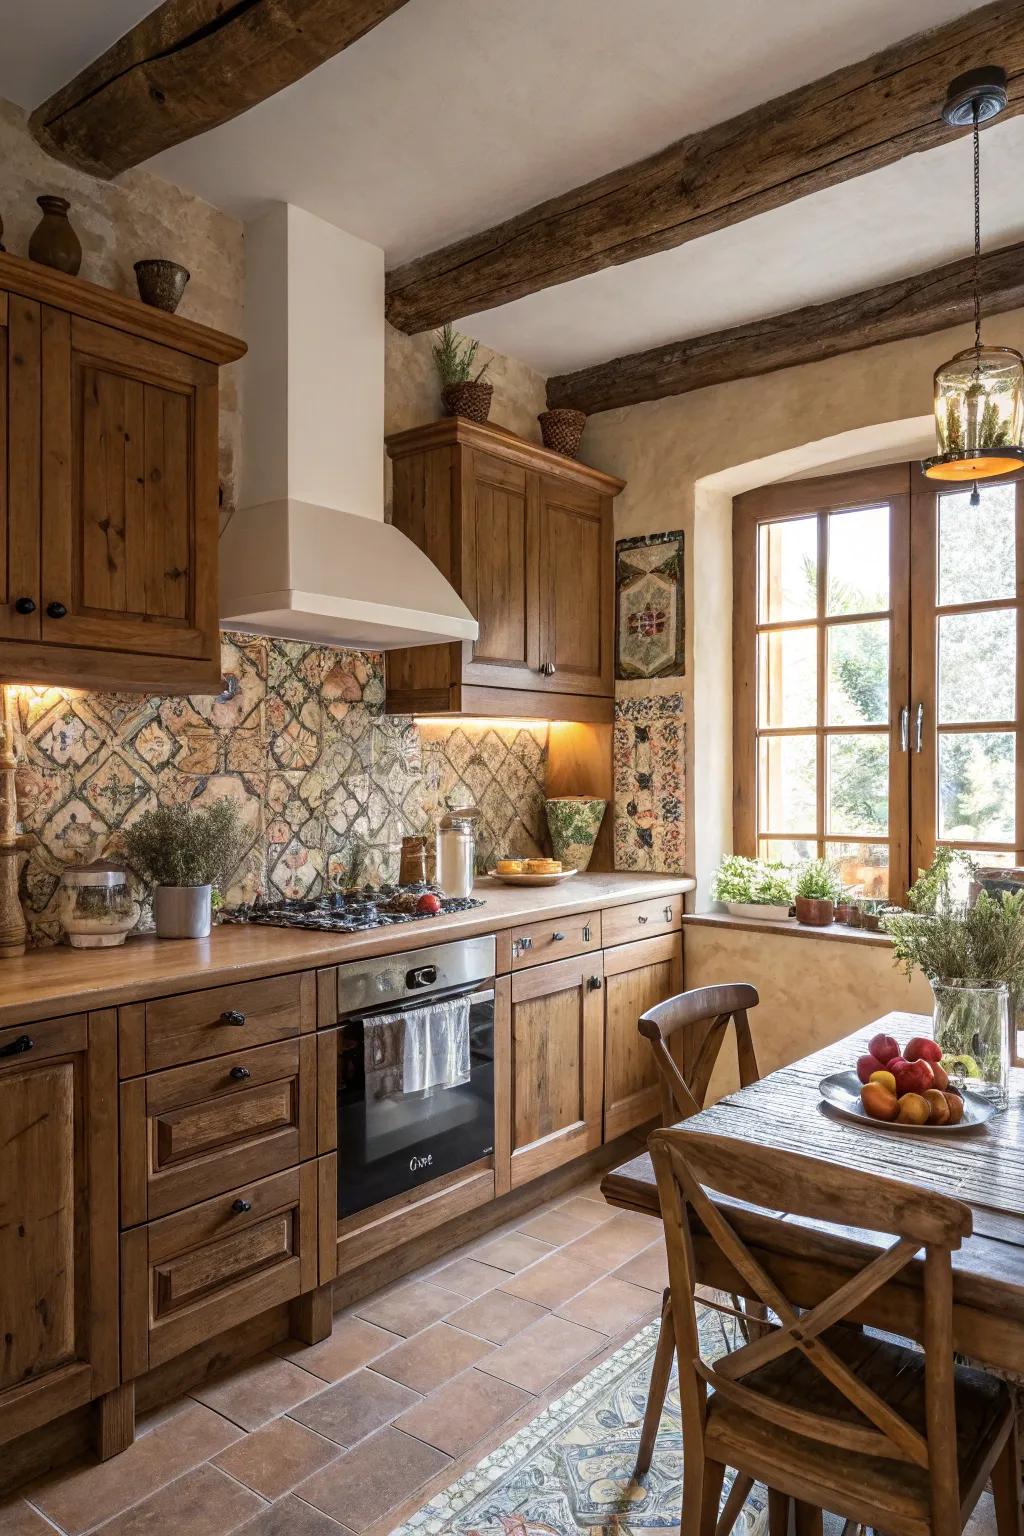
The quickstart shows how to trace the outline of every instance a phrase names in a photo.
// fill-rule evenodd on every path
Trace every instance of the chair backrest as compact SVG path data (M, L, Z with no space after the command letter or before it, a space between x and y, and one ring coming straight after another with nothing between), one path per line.
M745 982L698 988L676 995L650 1008L639 1018L638 1031L651 1042L661 1088L663 1125L669 1126L703 1109L712 1075L731 1019L734 1024L739 1081L745 1088L760 1078L746 1010L757 1006L760 998L755 988ZM680 1047L684 1065L681 1070L672 1054L672 1046Z
M962 1202L893 1180L773 1148L769 1157L758 1144L685 1129L656 1130L648 1141L657 1176L667 1246L686 1451L701 1457L708 1388L781 1429L835 1446L924 1468L931 1477L933 1531L960 1531L953 1363L951 1253L971 1231L971 1211ZM843 1321L925 1249L922 1339L925 1353L926 1435L914 1426L853 1372L828 1341L826 1330ZM895 1240L813 1308L800 1312L735 1230L745 1222L764 1236L781 1213L886 1234ZM727 1264L725 1288L764 1303L781 1322L767 1325L740 1348L710 1364L701 1358L694 1290L698 1279L694 1242L712 1245ZM782 1403L744 1380L753 1371L797 1349L857 1411L855 1420ZM745 1204L743 1209L713 1202L708 1191ZM691 1209L703 1230L695 1239L688 1220Z

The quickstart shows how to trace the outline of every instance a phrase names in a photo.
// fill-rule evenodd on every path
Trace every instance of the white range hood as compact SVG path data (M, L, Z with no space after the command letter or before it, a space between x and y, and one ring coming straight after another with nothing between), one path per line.
M249 348L244 376L244 439L240 505L223 532L220 544L220 622L225 629L374 650L476 638L479 626L456 592L422 551L383 518L384 252L297 208L280 203L246 230L246 313Z

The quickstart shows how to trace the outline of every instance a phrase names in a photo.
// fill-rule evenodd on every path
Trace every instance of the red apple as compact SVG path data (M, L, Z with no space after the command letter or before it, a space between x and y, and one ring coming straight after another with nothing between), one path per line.
M905 1059L911 1063L919 1059L924 1059L930 1062L936 1062L941 1059L942 1051L939 1045L930 1037L914 1037L908 1043L903 1053Z
M912 1075L910 1079L914 1085L908 1090L923 1096L929 1089L935 1088L935 1079L930 1062L920 1058L908 1064Z
M435 894L428 892L420 896L417 902L417 911L424 914L435 915L441 911L441 901Z
M921 1075L918 1063L911 1063L901 1056L897 1055L886 1063L886 1070L892 1073L896 1081L898 1097L910 1092L921 1093ZM924 1086L931 1086L930 1082Z
M883 1067L888 1067L892 1059L901 1056L899 1044L893 1037L880 1033L873 1037L868 1044L868 1051Z
M872 1074L882 1069L882 1063L872 1055L867 1054L859 1057L856 1066L857 1074L861 1083L869 1082Z

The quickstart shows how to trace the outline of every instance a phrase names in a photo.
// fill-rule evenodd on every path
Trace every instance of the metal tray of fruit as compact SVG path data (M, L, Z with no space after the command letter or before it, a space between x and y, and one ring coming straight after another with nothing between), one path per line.
M897 1120L885 1120L869 1115L862 1104L862 1084L855 1069L851 1069L824 1077L818 1085L823 1101L844 1117L873 1128L940 1134L964 1132L976 1130L991 1118L996 1109L993 1105L968 1091L961 1095L964 1105L963 1117L955 1124L915 1123Z

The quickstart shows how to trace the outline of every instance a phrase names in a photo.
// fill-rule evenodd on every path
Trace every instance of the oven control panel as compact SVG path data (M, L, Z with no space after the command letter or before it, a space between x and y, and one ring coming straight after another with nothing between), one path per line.
M378 1009L389 1003L407 1003L412 1000L474 987L491 981L495 972L496 957L494 935L487 935L338 966L338 1019Z

